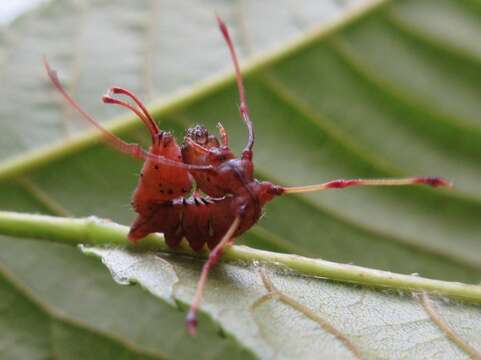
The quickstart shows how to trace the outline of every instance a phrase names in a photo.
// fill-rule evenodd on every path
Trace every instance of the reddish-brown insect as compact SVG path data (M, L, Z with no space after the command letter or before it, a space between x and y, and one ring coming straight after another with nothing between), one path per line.
M227 131L219 124L220 141L199 125L187 130L182 147L179 147L171 133L160 130L144 106L135 95L125 89L113 88L103 98L104 102L126 107L132 111L145 123L152 137L152 147L147 151L134 144L128 144L106 130L71 98L60 83L55 72L45 63L48 74L54 85L71 105L87 120L101 131L107 142L120 151L143 160L144 164L137 187L133 193L132 205L138 216L130 228L129 239L135 242L154 232L162 232L169 247L176 247L185 237L193 250L200 251L206 243L211 251L202 271L191 307L186 320L187 328L192 335L196 332L197 322L196 314L202 298L202 293L209 271L219 260L226 246L233 243L234 239L253 226L259 220L264 205L275 197L285 194L318 191L355 186L389 186L423 184L434 186L452 186L449 182L439 177L415 177L400 179L365 179L337 180L315 185L296 187L286 187L259 181L253 177L254 166L253 161L254 131L247 105L243 83L236 54L226 26L221 19L217 18L219 27L228 46L234 65L240 100L240 114L248 129L248 141L239 159L229 148ZM113 95L124 95L129 97L136 105L117 99ZM192 191L193 178L197 187L193 195L185 196Z

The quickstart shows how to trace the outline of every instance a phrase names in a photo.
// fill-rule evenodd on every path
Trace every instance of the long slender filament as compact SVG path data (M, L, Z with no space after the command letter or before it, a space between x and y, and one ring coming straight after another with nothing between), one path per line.
M389 179L355 179L345 180L343 179L330 181L325 183L295 187L283 187L283 193L299 193L321 191L329 189L337 189L352 186L394 186L417 185L429 185L435 187L441 186L452 187L452 183L440 177L409 177L411 178Z
M145 115L147 119L148 119L150 124L149 127L153 128L155 133L159 133L161 131L160 130L157 124L154 120L145 106L139 98L132 92L126 89L117 87L113 87L110 89L112 93L117 94L121 94L130 97L139 107Z
M189 170L204 171L212 171L213 167L210 165L192 165L165 158L165 157L153 154L143 149L137 144L129 144L119 138L101 126L99 122L81 108L67 92L59 80L57 72L52 69L51 68L46 59L44 59L44 66L51 81L54 86L63 96L68 103L82 115L85 120L98 129L104 138L111 146L120 151L139 159L144 160L148 159L156 162Z
M243 119L248 129L248 141L246 146L243 152L243 158L252 158L252 150L255 140L255 136L252 122L250 118L249 111L245 94L245 90L242 78L238 61L237 55L230 36L227 27L220 17L217 15L217 20L219 27L228 46L235 69L236 79L239 94L240 102L240 112Z
M186 318L186 325L187 329L191 335L195 335L197 327L197 312L202 300L204 288L207 281L208 275L212 267L216 265L220 258L225 247L231 240L240 223L240 217L237 216L222 239L209 254L209 257L203 267L201 275L199 279L194 297L192 301L190 310Z
M118 105L126 108L130 110L136 114L144 123L147 127L151 136L152 144L154 144L156 136L158 133L155 128L150 121L145 115L145 114L140 111L136 108L130 104L121 100L116 99L111 96L112 92L110 90L107 94L102 97L102 101L105 103Z

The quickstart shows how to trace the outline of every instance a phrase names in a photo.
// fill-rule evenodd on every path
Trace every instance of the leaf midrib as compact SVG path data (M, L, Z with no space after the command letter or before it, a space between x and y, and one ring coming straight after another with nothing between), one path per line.
M421 246L419 241L415 239L395 237L384 232L372 228L341 215L330 209L324 209L318 204L308 200L302 196L297 197L318 211L328 214L332 218L347 224L350 226L368 233L406 245L424 252L445 257L463 265L479 269L479 265L468 262L464 259L458 258L452 255L452 253L441 252L431 247ZM42 158L48 161L54 160L94 144L99 135L93 131L79 136L76 144L70 146L70 150L67 142L62 142L51 150L47 149L44 153L35 155L36 158ZM356 156L360 156L374 167L387 174L398 175L402 174L400 170L395 170L383 168L380 163L364 152L360 154L356 150L358 146L352 148L351 143L355 144L352 139L346 143L344 137L342 130L333 129L338 132L336 136L332 136L332 131L328 132L335 140ZM119 133L140 125L129 117L122 117L111 122ZM166 104L165 106L157 108L155 112L164 114L174 112L178 105L192 100L188 96L172 104ZM468 199L455 192L442 192L437 195L449 198L455 198L462 201L473 202L479 206L478 202L472 199ZM319 121L314 120L310 114L316 114L316 111L310 109L309 114L301 112L308 119L320 127ZM28 171L30 166L35 165L35 158L29 162L27 157L27 165L20 171L23 173ZM221 80L221 85L232 80L232 75ZM40 200L41 204L48 209L53 209L47 202ZM266 178L274 178L262 170L258 172ZM256 234L271 243L271 237L266 237L260 234ZM24 189L39 200L32 191L23 186ZM284 243L290 243L286 239L278 238ZM0 165L0 178L2 178L2 168ZM58 215L65 215L65 213L53 212ZM299 107L293 106L294 110L299 111ZM198 95L190 93L192 98Z
M33 156L28 155L23 158L24 163L18 160L16 165L20 164L20 170L8 173L8 163L0 164L0 179L5 180L10 179L16 175L31 171L37 165L42 165L90 146L100 137L92 131L91 133L79 135L72 145L65 141L40 153ZM309 35L291 44L289 48L276 53L272 56L259 57L250 63L247 72L253 72L286 56L302 47L308 46L314 40L319 40L337 28L355 20L360 12L358 11L321 31L313 32ZM213 81L208 81L207 85L201 86L189 92L186 96L174 100L165 105L157 107L154 111L157 115L175 112L175 109L203 97L208 96L210 92L233 82L232 73L227 76L215 77ZM332 209L322 209L319 205L308 200L303 197L297 197L318 211L322 211L331 217L363 231L402 243L404 246L408 245L427 252L453 259L450 254L439 253L436 249L421 247L416 239L408 239L390 236L335 213ZM401 170L383 165L385 161L362 149L353 139L347 140L342 130L334 128L338 136L329 135L356 156L360 157L376 168L387 174L397 175L402 174ZM113 122L113 128L120 132L137 127L138 123L133 121L131 117L123 117ZM456 199L480 205L481 201L473 200L456 191L448 193L438 193L438 196ZM366 7L368 11L372 11L390 0L384 1L373 1ZM52 206L48 206L48 202L39 200L42 205L52 210ZM317 123L310 115L305 118ZM463 264L471 267L475 264L467 264L463 259ZM263 236L264 239L269 241L268 237ZM290 243L281 238L282 242ZM29 193L34 196L30 188ZM460 262L458 258L453 260ZM475 268L479 268L476 263ZM266 173L267 177L271 177Z
M61 158L85 149L96 143L101 136L94 131L90 131L50 146L5 160L0 163L0 181L5 181ZM320 29L316 29L290 43L287 47L268 52L264 55L253 59L245 68L244 74L260 71L258 70L285 57L301 48L308 46L313 41L320 40L338 28L356 20L359 15L373 11L391 0L376 0L354 10L344 18ZM292 106L296 111L300 112L318 126L322 126L333 139L342 145L353 154L363 159L375 168L386 174L397 175L403 173L401 169L394 167L385 160L365 149L339 129L312 119L312 114L317 115L322 120L325 116L310 108L308 114L300 110L308 104L302 104L302 106ZM162 115L174 113L176 109L209 95L212 91L234 82L233 74L229 71L228 73L215 76L186 93L182 91L163 104L150 106L156 118ZM138 123L131 116L122 116L107 123L106 127L116 133L122 133L138 127ZM457 190L439 194L451 199L451 197L465 201L475 202L476 205L481 205L481 199L472 199ZM263 81L270 87L270 82ZM272 92L279 96L279 92Z

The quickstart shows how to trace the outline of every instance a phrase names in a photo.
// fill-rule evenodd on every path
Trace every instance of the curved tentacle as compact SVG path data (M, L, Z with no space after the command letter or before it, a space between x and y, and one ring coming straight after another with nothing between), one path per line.
M158 127L151 122L145 115L145 114L140 111L136 108L130 104L121 100L116 99L111 96L112 93L110 88L106 95L102 96L102 101L107 104L113 104L121 106L127 108L133 112L142 120L149 130L151 135L152 143L154 145L156 136L159 132Z
M242 153L242 159L252 160L252 151L255 139L255 135L252 122L250 117L245 94L245 90L236 53L226 25L219 16L216 16L219 27L228 46L234 66L235 70L236 79L240 100L240 112L243 119L247 127L248 131L248 141Z
M44 59L44 65L48 75L53 85L63 96L68 103L82 115L85 120L98 129L106 141L113 147L121 152L125 153L139 159L144 160L150 159L156 162L189 170L202 171L213 171L213 167L209 165L204 166L187 164L162 157L151 153L143 149L137 144L133 144L127 143L110 132L100 125L100 123L80 107L76 102L67 92L60 82L56 71L52 69L46 59Z
M155 131L157 133L161 132L157 124L154 120L145 106L139 98L132 92L126 89L118 87L113 87L109 90L114 94L121 94L127 96L133 100L141 110L145 116L149 123L149 128L152 127Z

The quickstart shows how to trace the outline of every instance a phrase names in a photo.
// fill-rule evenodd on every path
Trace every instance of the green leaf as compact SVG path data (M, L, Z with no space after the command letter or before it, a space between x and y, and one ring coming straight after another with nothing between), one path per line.
M291 359L299 357L308 359L323 358L366 358L373 359L396 358L436 358L438 353L451 358L464 358L466 354L449 339L432 320L419 296L408 293L386 291L382 292L367 288L350 286L314 277L300 276L281 267L267 267L262 264L224 264L210 279L206 290L203 308L227 331L233 334L261 358L278 358ZM187 303L193 298L202 262L159 254L143 255L133 254L119 249L85 248L85 253L99 256L117 281L138 283L153 294L167 301L177 300ZM478 306L471 306L437 298L434 302L437 315L449 323L449 327L475 348L481 348L481 312ZM260 271L272 282L279 293L272 293L272 297L264 297L270 292L263 283ZM326 324L332 324L337 332L329 331ZM166 294L165 289L175 288L173 294ZM175 268L175 278L164 275L172 273Z
M286 197L270 204L262 221L243 238L248 245L404 273L418 273L427 277L476 283L481 279L481 199L478 183L481 173L480 78L480 4L477 0L408 1L398 2L380 1L369 5L328 26L317 29L248 65L246 79L248 98L257 133L255 160L258 176L289 185L313 183L340 177L372 177L434 174L450 178L457 185L453 191L425 189L352 189L299 197ZM245 131L236 111L237 94L231 76L209 77L229 65L228 54L209 11L179 4L176 10L151 12L150 2L121 3L94 1L86 8L75 9L74 2L56 1L16 21L1 39L2 79L0 150L0 201L2 209L83 216L95 214L127 225L133 219L128 197L134 187L139 164L104 147L93 134L75 135L74 130L82 125L52 90L39 63L45 53L83 106L103 121L116 113L98 104L98 96L111 84L129 87L148 99L185 88L183 93L162 99L152 108L162 127L172 129L180 136L184 128L200 121L212 128L221 119L229 132L235 150L245 142ZM247 344L243 336L217 316L200 320L204 326L198 339L187 338L182 326L184 312L175 310L165 296L162 302L136 287L119 287L113 283L100 264L65 246L16 240L4 235L0 240L1 334L0 343L8 357L89 357L96 348L114 357L191 358L200 354L206 358L267 354ZM438 341L453 351L458 351L428 320L417 302L410 298L311 279L302 280L272 273L273 284L288 294L299 280L299 290L292 294L300 303L299 293L328 294L329 298L345 300L364 291L371 302L353 310L331 303L306 302L315 311L320 311L336 325L354 324L344 332L360 335L360 346L370 357L381 356L387 338L397 357L396 338L402 349L407 349L406 338L413 339L411 354L432 358ZM232 27L240 52L247 54L250 42L256 50L285 37L286 32L295 33L298 22L307 26L318 19L308 9L299 15L274 16L271 8L262 12L250 5L249 15L237 22L235 7L227 5L221 13ZM259 307L269 341L281 345L293 339L269 331L291 319L287 328L307 325L309 338L335 352L347 349L299 315L273 301ZM465 333L458 323L474 319L480 308L436 301L436 307L465 341L479 348L479 334L474 323ZM254 281L250 267L222 266L212 279L220 288L211 287L204 308L211 314L217 314L214 299L238 290L235 279L222 277L223 272L243 274ZM123 117L111 125L129 141L148 141L137 120ZM180 300L187 303L198 262L190 266L175 258L177 276L185 286ZM366 319L383 319L401 335L382 337L385 329L356 327L358 314L366 306ZM265 293L256 275L252 296L239 297L246 304ZM392 314L406 308L407 326ZM425 337L417 337L418 323L426 327ZM258 29L267 17L280 20ZM219 323L227 328L228 337L219 335ZM191 46L184 46L173 34L182 35ZM212 79L193 88L193 81ZM12 319L25 319L12 328ZM169 35L150 38L151 33Z
M231 70L230 60L215 24L215 12L219 13L228 22L241 58L257 53L298 35L313 25L333 18L349 5L361 1L348 0L340 4L333 0L327 1L321 6L303 0L291 12L281 3L274 7L255 3L221 3L211 0L199 4L187 1L170 3L151 0L127 1L79 0L52 0L39 8L19 18L0 35L0 76L3 84L0 111L1 118L9 121L2 124L0 136L0 160L64 138L87 126L54 95L42 65L42 58L47 57L61 73L64 82L71 92L88 110L102 121L120 113L118 108L103 105L99 99L106 89L114 85L125 87L137 93L146 102L170 95L174 92L190 88L193 83L204 80L222 70ZM269 27L258 19L271 15L275 21L269 21Z
M295 255L274 253L241 246L233 246L225 250L223 266L212 273L206 289L203 309L226 331L236 336L240 342L261 358L271 358L280 354L287 359L299 354L306 358L328 357L382 358L389 357L432 357L436 353L448 354L452 358L463 358L463 352L477 359L481 355L476 349L479 340L481 286L441 281L307 258ZM160 234L150 235L138 245L129 244L127 239L128 227L95 218L75 219L6 212L0 212L0 232L17 237L34 236L39 239L68 244L85 243L81 247L84 253L100 257L111 273L115 281L123 285L138 283L152 294L171 305L188 303L194 295L200 269L199 254L184 246L174 250L169 249ZM390 341L378 347L379 331ZM360 284L365 287L348 286L331 280ZM471 305L452 302L455 297L477 305ZM374 291L369 285L383 289L390 288L388 292ZM414 332L416 336L407 340L401 335ZM437 347L428 346L434 336ZM427 291L437 294L434 301ZM202 323L198 331L207 331ZM33 283L31 274L25 280ZM268 305L267 312L260 311ZM292 336L293 331L302 336ZM87 315L87 321L94 319ZM52 299L55 305L59 300Z
M227 356L235 358L252 358L252 352L241 348L234 340L220 335L217 326L207 319L200 319L205 327L198 337L189 340L187 347L185 342L188 338L183 328L184 311L173 308L171 304L159 301L137 287L125 288L115 284L99 262L92 258L81 257L77 249L65 246L28 241L19 241L2 237L0 292L0 321L2 358L43 358L55 356L61 358L144 358L148 359L181 358L223 359Z

